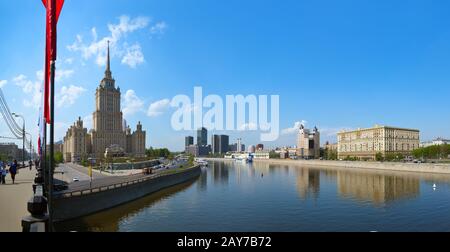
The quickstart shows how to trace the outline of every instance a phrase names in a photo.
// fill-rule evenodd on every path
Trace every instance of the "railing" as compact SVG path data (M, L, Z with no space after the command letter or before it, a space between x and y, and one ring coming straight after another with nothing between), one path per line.
M199 167L200 166L195 166L190 168L178 171L171 173L163 173L154 175L146 176L146 177L133 180L124 182L117 183L110 185L95 187L87 189L78 190L70 192L59 194L54 195L55 200L56 199L76 197L98 193L119 188L127 187L128 186L142 183L151 180L171 175L179 174Z

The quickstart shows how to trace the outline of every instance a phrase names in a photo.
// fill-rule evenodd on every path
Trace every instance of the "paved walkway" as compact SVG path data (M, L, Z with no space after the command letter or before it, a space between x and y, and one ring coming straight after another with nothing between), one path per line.
M27 203L33 195L32 187L36 173L36 170L30 171L27 169L21 169L16 177L16 184L12 186L12 182L9 173L6 178L7 185L0 185L0 232L22 232L21 221L23 217L29 214L27 210Z

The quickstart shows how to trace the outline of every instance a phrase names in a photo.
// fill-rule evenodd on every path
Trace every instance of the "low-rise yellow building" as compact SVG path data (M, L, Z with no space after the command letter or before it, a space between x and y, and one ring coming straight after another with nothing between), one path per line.
M414 149L419 148L420 142L420 131L415 129L409 129L376 125L375 127L367 129L361 129L350 131L343 131L338 133L338 159L344 159L347 157L355 157L364 160L375 160L378 153L385 157L389 154L395 154L410 155Z

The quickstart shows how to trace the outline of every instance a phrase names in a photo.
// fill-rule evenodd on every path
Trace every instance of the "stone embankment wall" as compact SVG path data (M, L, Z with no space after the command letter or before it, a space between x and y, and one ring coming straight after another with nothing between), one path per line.
M55 221L58 222L77 218L95 213L112 208L143 197L163 189L195 179L200 175L201 171L200 165L180 173L161 176L141 182L106 190L92 192L87 194L69 197L63 197L54 199L54 212L53 216Z

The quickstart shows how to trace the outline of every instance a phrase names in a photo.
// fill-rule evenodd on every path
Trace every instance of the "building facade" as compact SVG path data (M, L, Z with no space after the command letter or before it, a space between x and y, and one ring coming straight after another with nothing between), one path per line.
M302 124L301 126L298 134L297 145L297 157L303 159L316 159L320 158L320 133L316 126L312 131L308 129L306 129Z
M202 146L207 146L208 144L208 139L207 141L208 133L208 132L206 128L201 128L197 130L197 145Z
M209 155L212 151L212 149L210 145L206 146L190 145L191 146L186 146L185 151L187 155L191 155L195 157L205 157Z
M140 157L145 157L146 135L146 131L143 130L140 121L138 124L135 131L131 133L131 129L125 125L121 108L121 89L115 85L115 80L112 76L110 65L110 54L108 45L107 63L105 75L96 91L95 108L93 115L93 128L90 132L84 127L81 118L68 130L64 138L63 153L66 162L79 162L84 159L89 158L95 158L100 159L105 157L105 153L107 149L123 149L127 156Z
M389 154L395 154L410 155L415 149L419 148L420 140L420 130L408 129L376 125L375 127L367 129L360 129L352 131L345 131L338 133L338 159L344 159L347 157L355 157L364 160L376 160L376 156L379 152L385 157Z
M7 159L2 161L11 161L15 159L18 160L18 159L22 159L22 154L21 149L19 149L17 145L13 143L0 143L0 155Z
M224 154L228 152L229 148L229 136L225 135L213 135L211 140L211 149L213 154Z
M192 145L194 145L194 137L190 136L186 136L188 137L185 137L185 147Z
M88 134L88 130L83 126L83 122L79 116L79 120L73 124L68 130L64 138L63 151L63 157L66 162L80 162L84 159L88 158L89 153L92 153L90 148L91 144L90 134Z

